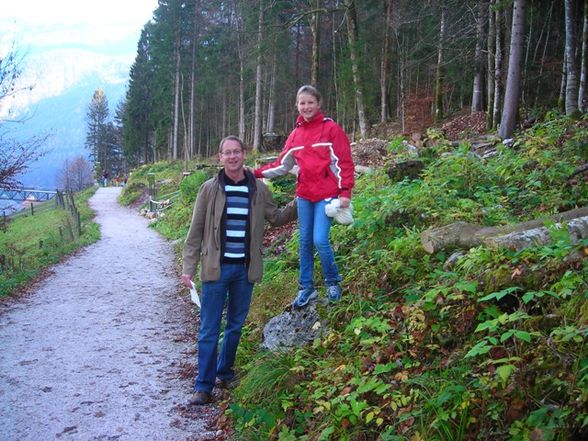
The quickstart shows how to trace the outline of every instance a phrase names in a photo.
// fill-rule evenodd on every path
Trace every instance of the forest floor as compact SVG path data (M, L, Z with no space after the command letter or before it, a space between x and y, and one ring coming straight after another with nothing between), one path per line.
M148 227L148 222L133 210L121 207L116 201L121 188L109 187L99 189L90 201L101 229L101 239L49 270L46 276L20 295L5 299L0 306L0 422L0 439L10 441L61 439L78 440L223 440L227 435L214 428L221 409L213 405L188 409L185 404L192 392L195 368L197 314L186 295L182 295L171 245Z

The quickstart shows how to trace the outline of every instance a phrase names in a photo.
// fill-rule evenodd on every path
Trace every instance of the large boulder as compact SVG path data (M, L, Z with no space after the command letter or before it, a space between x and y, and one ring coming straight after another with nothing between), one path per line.
M262 347L271 351L285 350L306 344L323 335L327 330L327 322L320 318L317 308L317 302L313 302L301 310L290 307L280 314L272 318L264 327Z

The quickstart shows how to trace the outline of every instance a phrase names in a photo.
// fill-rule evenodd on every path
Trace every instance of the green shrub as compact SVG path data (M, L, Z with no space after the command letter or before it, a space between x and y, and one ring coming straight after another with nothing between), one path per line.
M145 192L147 187L145 183L141 182L129 182L122 190L120 195L118 199L119 203L125 206L131 205L140 199Z
M202 184L203 183L210 178L209 174L203 171L197 171L183 178L179 186L180 194L182 203L187 204L192 204L194 203L199 189Z

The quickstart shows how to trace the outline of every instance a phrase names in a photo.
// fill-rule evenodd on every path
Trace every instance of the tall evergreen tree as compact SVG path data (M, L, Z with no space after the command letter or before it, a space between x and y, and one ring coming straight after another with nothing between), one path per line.
M111 155L110 153L108 120L109 116L108 101L103 89L97 89L94 93L88 108L87 115L86 147L90 150L94 164L94 168L97 175L107 172L112 173Z
M130 76L122 120L123 125L122 136L125 155L131 164L146 163L153 160L153 155L151 141L154 129L152 123L151 115L153 110L153 95L154 91L153 76L153 65L151 51L151 31L154 24L148 23L143 29L138 44L137 55L130 71Z
M91 151L90 156L94 163L94 170L97 176L107 172L112 175L122 172L124 168L124 158L123 151L120 139L119 131L109 117L109 110L107 97L102 89L97 89L94 93L88 108L87 118L86 147Z

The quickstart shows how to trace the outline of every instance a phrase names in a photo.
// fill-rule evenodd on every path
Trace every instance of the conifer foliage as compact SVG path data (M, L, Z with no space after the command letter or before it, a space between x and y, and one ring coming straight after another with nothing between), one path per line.
M502 137L509 137L526 121L559 104L568 114L584 103L584 89L575 85L585 64L587 46L581 42L586 3L575 0L551 2L521 1L432 0L420 3L403 0L338 1L334 0L219 0L207 2L199 0L162 0L143 30L132 69L122 118L125 155L135 164L164 159L186 159L213 154L219 139L229 134L239 134L250 145L263 151L266 134L285 135L292 129L295 117L294 93L301 84L314 83L324 95L323 109L354 136L365 137L372 126L393 121L405 132L421 131L432 123L465 111L487 111L489 128L498 129Z
M86 146L91 152L91 157L94 163L95 172L98 177L104 173L113 174L117 174L123 170L124 166L124 158L122 152L122 148L119 141L118 131L114 124L109 118L109 110L107 98L103 90L97 89L94 93L88 108L87 117L87 123Z

